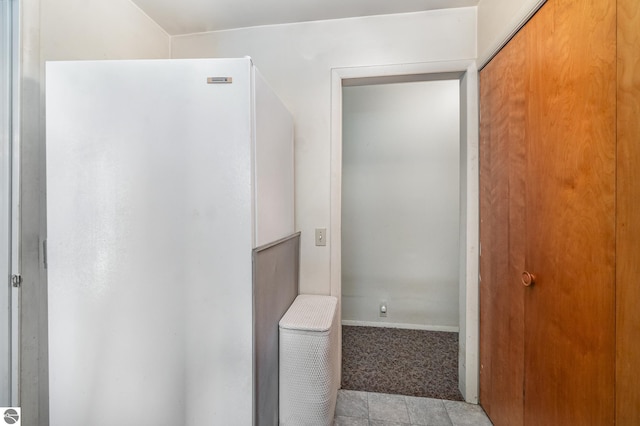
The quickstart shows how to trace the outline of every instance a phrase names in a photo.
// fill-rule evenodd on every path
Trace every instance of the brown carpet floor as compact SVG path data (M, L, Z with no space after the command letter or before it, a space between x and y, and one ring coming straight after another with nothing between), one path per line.
M458 333L370 327L343 326L342 355L342 389L425 397L461 401L462 397L458 389Z

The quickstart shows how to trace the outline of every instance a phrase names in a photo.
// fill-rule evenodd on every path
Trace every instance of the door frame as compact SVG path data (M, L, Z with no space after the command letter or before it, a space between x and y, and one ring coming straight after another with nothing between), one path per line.
M1 312L2 320L9 320L5 331L9 336L3 336L2 351L0 358L2 374L8 377L7 387L0 391L3 400L13 406L19 406L20 360L20 283L21 285L19 248L20 238L20 207L19 203L20 185L20 119L19 98L20 90L19 77L20 73L19 62L20 55L19 50L19 1L10 0L3 3L0 15L0 20L5 24L1 30L6 43L0 46L0 54L5 62L0 72L0 83L5 99L0 101L5 103L1 109L3 115L0 119L5 124L0 142L0 151L6 153L1 162L3 172L0 187L0 242L0 268L4 277L2 285L8 287L7 292L2 294Z
M412 81L442 79L444 75L448 79L458 79L460 83L460 274L459 282L460 290L459 302L460 314L459 363L459 388L466 402L477 404L479 391L479 186L479 157L478 152L479 134L478 71L474 60L449 61L336 68L331 69L331 118L330 241L332 241L330 255L330 275L331 295L338 298L339 314L341 320L341 300L342 294L341 271L342 155L342 96L343 80L366 79L372 83L415 78Z

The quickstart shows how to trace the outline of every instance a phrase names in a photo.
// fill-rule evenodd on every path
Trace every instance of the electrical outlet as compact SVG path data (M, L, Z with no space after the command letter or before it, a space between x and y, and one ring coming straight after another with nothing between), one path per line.
M387 317L387 310L388 312L387 303L385 302L381 302L379 310L379 316L382 317Z

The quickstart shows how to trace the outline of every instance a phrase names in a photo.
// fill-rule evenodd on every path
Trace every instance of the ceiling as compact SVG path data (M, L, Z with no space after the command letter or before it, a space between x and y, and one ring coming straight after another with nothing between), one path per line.
M478 0L179 0L131 0L171 35L176 35L256 26L353 17L423 11L428 10L474 6L478 4Z

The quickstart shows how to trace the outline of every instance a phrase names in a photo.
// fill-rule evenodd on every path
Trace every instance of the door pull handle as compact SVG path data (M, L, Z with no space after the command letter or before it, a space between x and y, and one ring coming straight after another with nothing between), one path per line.
M522 274L522 284L526 287L532 286L535 282L535 275L530 273L526 271L525 270Z

